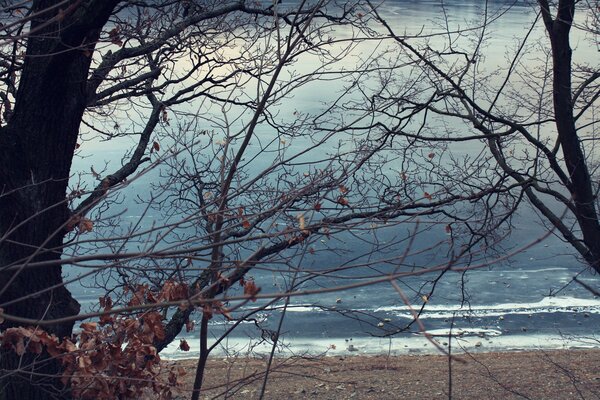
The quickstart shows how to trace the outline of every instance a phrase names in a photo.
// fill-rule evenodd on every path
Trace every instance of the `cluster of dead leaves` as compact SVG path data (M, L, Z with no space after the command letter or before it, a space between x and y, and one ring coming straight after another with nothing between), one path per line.
M70 232L77 228L81 234L82 233L92 232L94 227L93 223L90 219L82 217L79 215L73 215L67 222L65 228L69 232Z
M63 384L70 387L75 398L105 400L117 398L134 399L143 397L148 391L153 392L159 399L172 399L171 389L176 386L178 377L186 372L172 367L166 371L161 370L160 359L154 343L155 339L164 340L165 334L162 314L156 310L125 316L117 316L109 313L113 304L109 297L100 298L100 304L107 313L101 317L99 322L85 322L80 325L81 331L72 338L65 338L61 340L39 328L29 327L7 328L0 336L0 347L11 349L20 356L28 352L40 355L44 351L61 362L64 369L62 379ZM147 302L176 301L187 297L187 286L168 280L158 293L154 293L142 284L132 294L131 304L142 304Z
M341 194L336 201L340 204L344 206L349 206L349 201L347 197L345 197L349 190L346 186L342 185L340 185L339 188L338 188Z
M61 339L37 327L25 327L7 328L0 335L0 347L13 350L18 356L27 353L40 354L44 352L63 363L62 383L70 388L75 398L101 400L143 398L152 392L158 399L172 399L172 387L177 385L179 376L186 374L184 370L171 367L165 371L161 368L159 355L153 343L157 340L164 340L166 335L163 319L163 314L157 311L148 311L124 315L113 314L113 300L109 297L101 297L98 302L104 311L98 322L85 322L80 325L81 331L72 337ZM190 307L185 300L191 295L187 284L167 280L159 290L151 290L148 285L139 285L134 288L126 288L126 292L130 292L129 306L181 301L180 307ZM230 320L232 317L221 301L213 301L202 306L202 312L210 318L214 314L221 314ZM240 279L239 283L250 300L255 301L260 289L253 280ZM180 349L187 352L190 348L186 340L180 340ZM193 321L187 321L186 330L194 330Z
M84 399L110 400L115 398L136 399L141 397L149 390L154 393L161 399L172 399L171 390L177 383L177 377L185 371L177 371L173 368L167 371L166 382L163 376L160 364L160 358L153 344L154 337L164 337L164 330L162 326L162 316L156 312L145 313L142 318L115 318L112 323L104 326L94 322L81 323L81 331L73 341L66 339L61 340L39 328L29 327L8 328L0 336L0 343L2 347L11 349L19 355L27 353L40 354L45 351L52 357L58 359L63 365L62 383L66 386L70 386L74 397Z

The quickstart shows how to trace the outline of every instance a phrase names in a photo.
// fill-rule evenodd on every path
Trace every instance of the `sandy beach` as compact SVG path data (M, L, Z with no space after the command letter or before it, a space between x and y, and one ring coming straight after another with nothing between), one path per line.
M358 355L310 358L300 357L274 359L265 392L264 399L404 399L448 399L450 392L454 399L600 399L600 350L551 350L553 351L497 352L458 355L451 363L445 355L367 356ZM265 374L266 360L251 358L214 358L209 361L201 399L221 398L250 399L259 399ZM168 366L176 363L187 371L177 392L176 398L189 398L194 379L196 360L164 361Z

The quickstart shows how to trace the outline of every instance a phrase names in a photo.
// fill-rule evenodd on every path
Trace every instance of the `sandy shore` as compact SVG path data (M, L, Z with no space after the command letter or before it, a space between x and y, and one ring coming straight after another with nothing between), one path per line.
M448 399L450 390L454 399L600 399L600 350L559 350L555 351L539 351L463 354L451 363L451 373L449 373L449 359L444 355L360 356L274 359L264 398L269 399L437 399ZM220 398L255 399L259 397L265 374L266 360L239 358L222 359L209 360L201 399ZM195 374L195 360L183 360L175 362L187 371L176 398L189 398ZM170 365L174 361L164 361Z

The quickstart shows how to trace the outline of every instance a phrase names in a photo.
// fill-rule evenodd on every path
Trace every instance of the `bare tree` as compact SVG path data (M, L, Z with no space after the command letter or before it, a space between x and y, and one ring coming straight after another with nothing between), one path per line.
M27 325L42 325L45 331L60 338L69 337L80 308L64 285L62 264L90 267L85 261L112 259L110 263L97 268L116 271L124 286L140 282L140 276L157 281L165 274L181 282L182 263L200 260L202 273L191 288L196 291L207 289L203 296L209 299L223 290L224 243L239 241L262 222L298 201L296 194L275 200L269 197L262 210L242 209L240 198L254 182L241 183L247 177L240 174L250 141L255 139L257 125L270 123L271 118L266 110L308 79L306 74L296 77L290 69L283 81L280 77L300 53L310 53L324 60L321 68L341 57L347 44L336 45L333 55L325 48L333 42L327 31L335 24L361 25L351 5L302 2L291 7L233 2L35 1L3 4L2 99L4 122L0 132L1 154L0 237L2 329ZM187 140L183 125L192 127L191 135L200 135L205 103L220 107L242 107L251 118L231 131L233 125L226 121L224 142L205 152L212 161L206 165L208 192L200 178L189 179L200 198L193 215L182 215L178 221L137 232L139 225L126 232L123 240L100 228L116 220L102 218L118 193L144 164L151 165L142 175L164 161L177 169L178 140ZM69 396L58 381L61 363L38 354L17 354L4 348L1 359L3 397L48 398L52 396ZM91 167L91 176L71 169L79 146L86 147L90 133L106 141L132 136L136 142L117 169L110 163L103 169ZM228 282L235 282L264 257L301 243L310 231L302 228L254 249L231 272ZM175 228L200 222L204 225L202 237L189 237L171 248L158 246L173 238ZM187 320L190 310L177 312L157 346L160 350L175 336ZM159 275L143 272L133 279L127 276L131 264L142 259L157 268ZM126 245L141 237L145 241L155 233L155 242L133 255ZM171 141L158 139L171 125L178 136ZM96 239L87 242L80 234L100 231ZM171 272L164 272L161 258L173 264ZM197 110L185 105L197 99L203 100ZM328 186L337 185L336 177L323 176ZM262 239L281 237L281 233L265 232ZM162 147L170 151L153 160ZM70 178L76 172L79 177L71 187ZM90 189L90 179L98 181ZM318 192L312 188L304 196ZM93 252L93 246L106 252ZM187 114L191 122L182 122Z
M364 96L346 112L362 113L361 128L371 128L374 137L403 160L396 170L403 178L389 187L403 200L412 201L425 190L438 202L437 211L451 216L450 221L465 221L459 225L473 238L489 239L494 225L510 228L511 217L516 210L533 208L543 222L572 246L587 265L598 271L600 228L597 209L597 158L595 142L600 73L596 64L573 60L570 37L574 30L583 53L597 44L597 7L593 2L555 1L528 2L535 18L500 62L495 61L487 45L494 37L494 22L502 19L503 9L484 2L481 6L481 18L468 26L459 28L448 16L444 6L438 27L416 34L403 33L385 19L384 12L371 2L372 10L381 27L379 37L388 42L388 56L379 58L373 65L380 83L376 88L365 83L360 87ZM467 193L477 194L476 198L468 198L470 205L459 205ZM564 219L560 213L566 208Z
M194 396L198 399L208 352L209 320L217 313L240 320L250 317L242 306L259 299L253 313L279 299L389 282L413 314L420 330L425 331L397 280L432 273L431 287L415 289L415 296L428 298L447 271L463 271L488 265L489 252L510 233L512 217L527 200L562 237L596 270L599 251L594 177L594 112L598 100L597 65L573 67L568 41L576 2L538 3L539 17L530 29L544 24L550 45L540 47L549 62L532 71L524 60L530 34L519 44L505 71L486 73L480 63L494 15L484 5L482 21L476 27L412 36L399 34L382 15L384 8L372 3L300 2L296 4L198 1L63 1L4 3L0 78L3 122L0 132L0 315L3 330L34 325L67 344L75 322L99 316L101 325L133 326L146 337L144 356L135 360L141 368L191 324L193 312L200 311L200 354ZM2 396L34 398L100 396L91 367L87 369L88 386L53 353L21 352L4 345L0 359ZM74 282L104 289L99 311L83 312L65 285ZM264 293L249 271L267 271L284 277L276 290ZM123 151L120 161L94 153L106 141ZM322 91L323 107L302 103L301 90ZM309 269L306 259L326 251L336 255ZM592 36L598 15L588 7L589 17L581 26ZM415 266L411 255L430 254L430 261ZM93 325L84 325L85 336L98 331ZM460 155L463 146L470 146L474 155ZM351 251L343 252L343 241L351 242ZM63 278L62 266L68 265L69 278ZM80 360L91 357L79 347ZM123 346L123 336L110 338ZM565 219L558 206L567 208Z

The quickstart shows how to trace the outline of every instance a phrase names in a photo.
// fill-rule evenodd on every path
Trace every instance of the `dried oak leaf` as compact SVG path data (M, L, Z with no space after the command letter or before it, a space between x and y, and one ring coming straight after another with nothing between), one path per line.
M25 339L27 339L28 344L32 342L34 334L34 328L15 327L17 328L9 328L4 331L1 337L2 339L2 347L12 348L15 353L20 356L26 353L26 346ZM29 347L32 352L36 352L37 346Z
M189 345L185 339L181 339L180 342L179 347L182 351L186 351L186 352L190 350L190 346Z
M92 232L93 230L93 223L90 219L86 218L82 218L79 222L78 227L80 232L83 233Z
M14 328L9 328L0 334L0 348L12 348L16 351L15 345L19 339L19 335L15 334L13 331ZM23 349L24 351L24 346Z
M348 206L349 205L349 201L346 197L340 196L337 201L340 204L344 206Z
M145 332L150 333L155 337L160 340L164 340L165 336L164 328L162 322L162 315L157 312L149 312L144 315L143 319L144 327L146 328Z
M249 296L252 301L256 301L255 295L259 293L260 289L261 288L258 288L253 280L249 280L244 283L244 295Z
M187 299L189 296L189 288L187 284L183 283L176 282L171 280L167 280L164 284L159 294L159 301L175 301Z
M88 332L92 332L96 330L97 328L97 323L95 322L85 322L80 325L83 331Z

